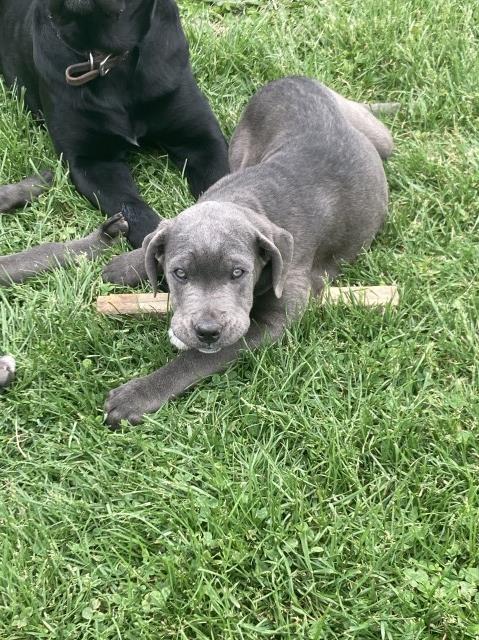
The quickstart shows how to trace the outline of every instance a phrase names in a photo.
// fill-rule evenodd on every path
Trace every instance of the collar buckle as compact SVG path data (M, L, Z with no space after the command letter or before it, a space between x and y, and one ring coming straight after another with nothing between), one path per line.
M110 60L112 58L112 54L108 54L99 64L99 75L102 77L106 76L111 70L111 67L106 65ZM89 56L92 56L91 52Z
M125 60L129 54L127 50L124 54L116 56L112 54L96 54L93 52L88 52L88 60L85 62L71 65L67 68L65 73L66 77L66 82L71 86L82 86L100 77L104 77L116 66Z

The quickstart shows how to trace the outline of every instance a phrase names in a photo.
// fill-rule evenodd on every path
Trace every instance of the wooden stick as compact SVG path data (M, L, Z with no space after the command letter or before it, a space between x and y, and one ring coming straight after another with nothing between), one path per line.
M320 301L322 305L326 303L332 304L336 304L340 303L352 305L353 304L370 307L383 307L389 305L393 307L397 307L399 303L399 292L397 287L393 285L391 286L367 286L345 287L332 287L326 290Z
M117 294L99 297L97 301L97 312L106 315L115 315L166 314L169 310L169 296L165 293L159 293L156 297L151 294ZM399 294L396 286L384 286L366 287L332 287L326 291L321 300L320 304L356 304L371 307L382 307L389 305L396 307L399 303Z
M128 315L151 314L166 314L169 310L169 296L165 293L158 293L156 297L152 294L117 294L106 296L102 296L97 299L97 311L102 314L109 315Z

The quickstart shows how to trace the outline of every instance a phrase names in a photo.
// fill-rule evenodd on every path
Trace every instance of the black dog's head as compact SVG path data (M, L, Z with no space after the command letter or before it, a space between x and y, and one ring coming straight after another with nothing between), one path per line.
M139 43L149 29L157 0L49 0L49 10L54 23L64 41L70 46L80 51L100 51L117 54L130 50Z

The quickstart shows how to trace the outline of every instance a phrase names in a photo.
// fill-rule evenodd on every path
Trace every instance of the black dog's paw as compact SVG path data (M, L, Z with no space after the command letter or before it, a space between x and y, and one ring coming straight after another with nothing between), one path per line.
M11 356L4 356L0 358L0 391L4 389L10 385L13 381L15 376L16 366L15 359Z
M128 223L124 217L122 213L118 213L108 219L101 227L101 232L105 235L110 239L115 239L121 235L125 235L129 232L129 227Z
M140 248L145 237L154 231L162 220L159 215L146 205L139 203L137 204L124 204L122 208L122 212L129 225L128 240L133 248Z

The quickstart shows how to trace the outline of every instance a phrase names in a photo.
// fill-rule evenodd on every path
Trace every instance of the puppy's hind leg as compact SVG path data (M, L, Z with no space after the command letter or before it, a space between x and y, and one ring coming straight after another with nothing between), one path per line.
M326 265L313 266L311 274L311 293L313 297L320 297L327 283L332 284L338 276L340 271L339 266L333 259Z
M330 89L342 114L352 127L356 129L366 136L375 147L381 158L385 160L392 154L394 147L392 136L388 128L379 120L375 116L375 114L386 113L394 113L396 103L379 103L371 105L351 101Z
M99 256L110 246L115 242L118 237L128 231L128 225L121 214L117 214L109 219L98 229L84 238L64 243L47 243L16 254L0 257L0 285L8 286L14 283L21 283L34 276L66 265L74 261L75 257L82 255L91 260Z
M0 214L5 213L22 206L34 200L51 186L53 179L53 174L49 171L44 171L38 175L27 178L18 183L0 186Z

